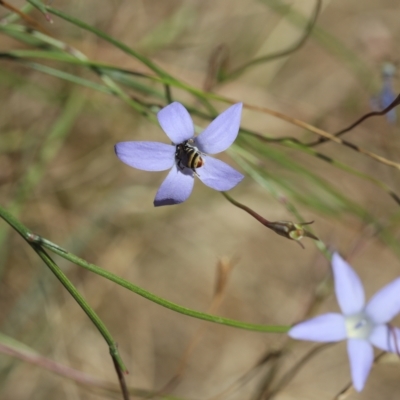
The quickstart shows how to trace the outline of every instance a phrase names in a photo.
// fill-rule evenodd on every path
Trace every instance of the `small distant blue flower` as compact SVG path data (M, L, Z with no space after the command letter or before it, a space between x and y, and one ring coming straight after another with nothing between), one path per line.
M335 253L332 258L332 265L336 297L342 313L327 313L298 324L290 329L289 336L295 339L322 342L335 342L347 339L347 348L351 371L353 386L359 392L363 389L373 363L374 358L372 345L384 351L398 353L400 348L400 329L389 327L388 323L394 316L400 312L400 278L396 279L377 292L365 306L364 290L359 277L349 264L341 258L339 254Z
M377 96L372 99L371 104L372 108L376 110L382 110L389 106L393 102L397 96L393 87L393 80L396 70L394 65L390 63L385 63L382 68L382 88L380 92ZM397 119L395 108L386 113L386 118L389 123L395 124Z
M175 102L158 111L157 118L162 128L173 144L140 141L130 142L121 142L116 144L115 149L116 154L121 161L132 167L147 171L160 171L171 169L166 178L161 185L155 197L154 205L158 206L178 204L184 202L190 195L193 188L195 174L206 185L218 191L226 191L231 189L243 179L243 175L225 163L208 155L224 151L233 143L238 134L241 117L242 103L238 103L230 107L217 117L202 133L195 137L194 125L188 112L182 104Z

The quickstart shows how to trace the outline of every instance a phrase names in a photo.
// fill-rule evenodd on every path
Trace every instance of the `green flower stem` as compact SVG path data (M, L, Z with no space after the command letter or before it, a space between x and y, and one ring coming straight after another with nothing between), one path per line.
M279 326L263 325L247 323L208 314L193 310L179 305L159 297L121 278L114 274L84 260L64 250L53 244L43 243L43 246L62 257L86 269L114 282L127 289L153 302L171 310L196 318L220 324L253 331L276 333L284 333L288 331L290 327L288 326Z
M244 150L235 145L232 145L229 152L232 157L243 169L251 177L264 188L279 202L300 222L304 223L305 221L296 207L290 200L282 195L271 181L261 174L252 166L250 161L251 155ZM321 253L324 255L327 260L331 260L331 253L323 241L319 240L313 242ZM255 163L257 163L256 159L254 159Z
M125 374L128 372L119 354L116 343L105 325L75 287L58 266L40 245L31 244L32 247L39 256L51 270L80 306L95 325L109 346L111 356L113 360Z
M32 241L32 237L36 237L23 225L2 207L0 205L0 216L20 234L30 245L50 269L77 302L94 324L101 334L109 346L111 356L120 369L125 373L128 372L119 354L116 343L107 328L95 312L90 306L71 282L46 252L42 247L42 242Z
M275 333L286 333L290 328L289 326L269 325L252 324L199 312L176 304L155 295L141 288L118 276L84 260L73 254L63 249L57 245L31 232L2 207L0 205L0 216L8 223L29 243L35 248L44 247L63 258L70 261L115 283L147 299L164 307L188 316L224 325L253 331Z

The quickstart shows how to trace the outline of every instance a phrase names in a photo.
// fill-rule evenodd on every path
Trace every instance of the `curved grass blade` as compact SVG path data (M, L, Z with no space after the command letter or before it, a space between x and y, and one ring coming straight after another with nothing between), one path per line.
M360 59L357 55L338 39L316 24L315 24L310 34L312 38L320 44L322 48L332 54L346 65L363 86L366 90L373 92L377 90L377 87L374 87L374 75L363 60ZM297 26L302 27L307 21L305 17L299 13L291 9L290 5L286 4L280 0L261 0L264 4Z
M304 30L303 34L299 40L294 44L287 49L276 52L259 57L252 60L246 63L231 71L224 74L221 70L217 72L217 77L220 82L223 82L228 80L232 80L236 78L242 73L249 68L253 66L268 62L288 55L295 52L301 48L305 44L311 33L314 27L321 9L322 4L322 0L316 0L316 4L313 13Z

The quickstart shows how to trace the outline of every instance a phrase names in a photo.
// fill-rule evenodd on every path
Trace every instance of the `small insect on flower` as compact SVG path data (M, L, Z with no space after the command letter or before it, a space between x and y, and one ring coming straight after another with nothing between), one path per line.
M189 168L197 175L195 169L204 166L204 160L201 155L202 154L194 144L194 139L190 139L176 146L175 159L176 157L178 167L182 170L186 167Z

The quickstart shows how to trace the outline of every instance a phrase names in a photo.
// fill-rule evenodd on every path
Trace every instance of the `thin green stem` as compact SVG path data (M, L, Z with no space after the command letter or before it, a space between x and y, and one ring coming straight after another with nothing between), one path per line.
M221 192L221 193L230 203L239 208L245 211L253 217L262 224L268 227L271 225L271 222L267 220L250 208L238 202L225 192Z
M229 195L225 192L220 192L230 203L239 208L245 211L259 222L279 235L291 240L295 240L304 250L304 246L299 241L304 237L308 237L313 239L319 241L318 237L317 237L309 231L302 226L312 224L314 221L300 223L296 224L290 221L279 221L273 222L268 220L264 218L249 207L236 201Z
M99 331L109 346L110 353L114 361L125 374L127 370L119 354L116 343L105 325L101 320L93 309L89 305L72 283L42 247L43 246L31 242L31 246L39 256L46 264L61 283L67 290L84 311Z
M164 85L165 92L165 96L168 103L169 104L171 104L173 102L173 98L172 97L170 85L166 84L167 85Z
M253 331L276 333L284 333L288 331L290 327L288 326L263 325L247 323L213 315L193 310L179 305L157 296L152 293L133 284L118 276L84 260L75 255L64 250L48 244L44 244L42 245L63 258L68 260L117 284L151 301L164 307L185 315L215 323Z
M94 324L101 334L109 346L111 356L118 365L121 370L126 373L127 370L119 354L116 343L105 325L70 281L57 265L46 252L43 248L47 241L39 242L31 239L37 235L33 235L29 230L2 207L0 205L0 217L2 218L20 234L30 245L50 269L77 302ZM53 248L48 245L52 250Z
M253 331L275 333L286 333L290 328L289 326L269 325L265 325L248 323L200 312L181 306L157 296L133 284L118 276L84 260L73 254L61 248L57 245L33 233L16 219L2 207L0 205L0 216L16 230L23 238L31 244L39 245L46 248L54 253L71 262L103 277L151 301L164 307L185 315L215 323Z

